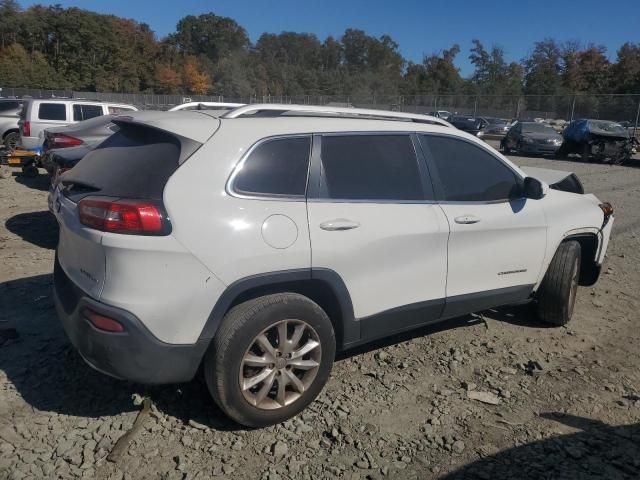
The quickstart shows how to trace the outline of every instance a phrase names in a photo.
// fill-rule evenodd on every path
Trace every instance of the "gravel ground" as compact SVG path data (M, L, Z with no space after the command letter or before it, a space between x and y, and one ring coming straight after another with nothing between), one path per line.
M580 289L573 320L566 328L549 328L537 322L529 307L504 308L426 328L349 352L337 361L325 391L302 415L281 425L260 430L246 430L226 420L210 400L202 379L178 386L147 387L111 379L89 368L69 345L56 317L51 295L52 267L58 227L46 211L47 178L24 179L4 166L0 186L0 478L199 479L210 478L303 479L452 478L471 479L640 478L640 233L640 168L514 157L515 163L576 171L588 191L615 204L617 217L603 273L596 287Z

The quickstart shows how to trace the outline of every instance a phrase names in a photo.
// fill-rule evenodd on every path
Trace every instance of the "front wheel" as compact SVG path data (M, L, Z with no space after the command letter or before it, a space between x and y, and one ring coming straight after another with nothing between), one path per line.
M336 345L332 324L324 310L308 298L295 293L281 293L261 297L242 303L231 309L224 319L205 358L204 371L209 391L220 408L231 418L241 424L250 427L262 427L280 423L296 415L309 405L321 391L329 377L334 360Z
M572 317L576 296L580 271L581 250L579 242L574 241L567 241L560 244L550 264L537 293L538 317L545 322L559 326L567 324Z

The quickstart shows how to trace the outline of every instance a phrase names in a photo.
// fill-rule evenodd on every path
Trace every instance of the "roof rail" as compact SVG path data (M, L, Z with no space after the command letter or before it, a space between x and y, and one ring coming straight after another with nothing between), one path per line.
M319 117L336 117L381 120L387 120L408 121L450 127L454 128L450 123L442 119L426 115L382 110L338 107L285 104L252 104L236 108L225 114L220 118L232 119L250 115L258 116L262 115L267 116L294 115L297 113L306 116L314 116L314 114Z
M204 107L210 107L222 109L234 109L246 105L242 103L215 102L211 102L205 101L199 102L189 102L177 105L167 111L176 111L188 109L206 109Z

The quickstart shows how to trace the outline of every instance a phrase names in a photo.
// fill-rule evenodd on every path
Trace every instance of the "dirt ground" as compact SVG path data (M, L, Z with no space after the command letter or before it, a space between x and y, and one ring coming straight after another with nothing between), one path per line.
M640 168L543 159L513 157L518 164L575 171L588 190L616 207L616 219L603 274L595 287L580 289L573 320L566 328L549 328L539 323L528 306L505 308L459 319L399 336L345 354L337 361L325 391L303 414L285 424L260 430L247 430L228 422L212 402L201 379L188 384L150 388L109 378L89 368L69 345L56 317L51 294L52 268L58 228L46 208L47 178L26 179L4 166L0 186L0 478L196 479L215 478L296 479L436 479L639 479L640 472ZM147 397L146 409L138 402ZM119 438L129 433L113 450Z

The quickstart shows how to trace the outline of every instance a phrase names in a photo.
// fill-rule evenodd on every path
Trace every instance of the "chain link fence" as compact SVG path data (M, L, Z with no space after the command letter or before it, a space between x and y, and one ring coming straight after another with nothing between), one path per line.
M325 105L381 109L419 113L426 113L441 110L464 115L501 117L507 119L532 120L538 118L570 121L579 118L590 118L611 120L625 123L637 129L640 115L640 94L564 95L529 95L511 96L489 95L440 95L430 94L410 96L388 95L364 97L339 95L296 95L292 96L280 95L251 96L193 95L170 95L126 93L107 93L30 89L23 88L5 88L0 90L0 97L11 98L31 97L36 98L65 98L86 99L131 104L141 109L152 110L165 110L179 104L192 101L198 102L275 103L292 104Z

